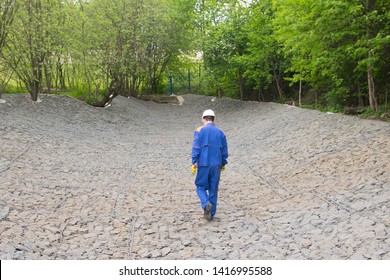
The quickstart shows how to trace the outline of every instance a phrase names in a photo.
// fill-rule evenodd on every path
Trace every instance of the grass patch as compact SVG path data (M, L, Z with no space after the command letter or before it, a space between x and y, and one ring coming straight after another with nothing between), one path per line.
M77 99L86 103L93 106L103 106L106 99L106 95L107 95L106 91L100 91L96 93L89 93L83 89L79 88L74 91L66 93L67 96Z
M353 115L361 118L370 119L375 119L390 122L390 113L388 109L385 105L380 105L378 108L378 112L374 112L369 106L365 107L355 107L346 108L342 109L338 107L337 108L328 106L309 104L305 104L300 108L316 110L323 112L328 112L339 113L349 115Z

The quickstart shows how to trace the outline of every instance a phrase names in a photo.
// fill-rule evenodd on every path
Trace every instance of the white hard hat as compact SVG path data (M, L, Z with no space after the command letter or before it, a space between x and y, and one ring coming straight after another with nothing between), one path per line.
M209 109L207 111L206 109L203 113L203 114L202 118L210 116L208 117L215 117L215 114L213 110Z

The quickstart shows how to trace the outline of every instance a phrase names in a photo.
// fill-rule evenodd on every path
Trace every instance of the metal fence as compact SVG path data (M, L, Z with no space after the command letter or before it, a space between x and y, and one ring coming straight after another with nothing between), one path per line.
M174 73L170 73L168 77L168 80L166 92L167 95L179 94L183 94L190 93L191 91L191 71L189 70L188 69L187 73L179 73L181 72Z

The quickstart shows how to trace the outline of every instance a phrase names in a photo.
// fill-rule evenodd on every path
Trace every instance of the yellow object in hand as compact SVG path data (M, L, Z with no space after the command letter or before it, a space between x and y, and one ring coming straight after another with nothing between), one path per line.
M225 166L222 166L221 168L221 172L225 171Z
M193 164L191 170L193 175L194 173L195 175L197 168L197 167L194 163L194 166Z

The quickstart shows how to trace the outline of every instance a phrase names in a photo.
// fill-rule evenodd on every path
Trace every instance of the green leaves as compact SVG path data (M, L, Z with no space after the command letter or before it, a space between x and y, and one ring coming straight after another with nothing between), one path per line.
M342 92L349 95L349 90L345 91L345 88L353 88L354 83L367 83L363 81L353 80L367 75L367 66L380 67L380 58L373 49L380 50L387 44L378 31L382 28L385 28L383 11L371 1L373 5L369 11L357 1L317 0L300 1L292 0L275 0L274 5L276 12L275 27L278 40L284 45L284 51L291 56L292 64L290 70L294 72L303 73L305 80L315 88L321 87L323 91L336 92ZM322 81L328 80L326 87ZM369 57L368 52L374 53ZM351 73L359 74L354 77ZM380 38L376 42L375 38Z
M297 92L314 90L320 96L332 95L336 92L344 97L331 99L357 102L355 91L375 90L379 101L389 87L390 57L390 3L385 0L350 1L346 0L254 0L250 1L232 0L61 0L15 0L19 8L13 15L14 21L8 20L7 32L3 32L4 20L0 26L0 37L3 43L2 58L31 92L38 92L42 86L83 89L89 98L96 93L133 95L137 94L162 92L167 74L171 71L198 70L199 90L208 94L216 92L221 95L244 99L253 99L254 94L261 93L266 100L294 98ZM368 95L359 94L359 103L368 102ZM368 73L372 75L369 88L367 77ZM4 17L4 8L0 13L0 18ZM0 0L3 4L13 0Z
M163 72L172 59L189 49L190 35L188 19L192 16L193 0L98 0L80 1L64 0L16 0L20 7L10 28L11 32L7 38L6 50L2 52L7 62L16 72L18 77L35 96L45 83L50 88L54 81L64 87L84 89L86 96L99 92L103 92L128 95L143 93L157 93ZM117 86L112 88L114 82Z

